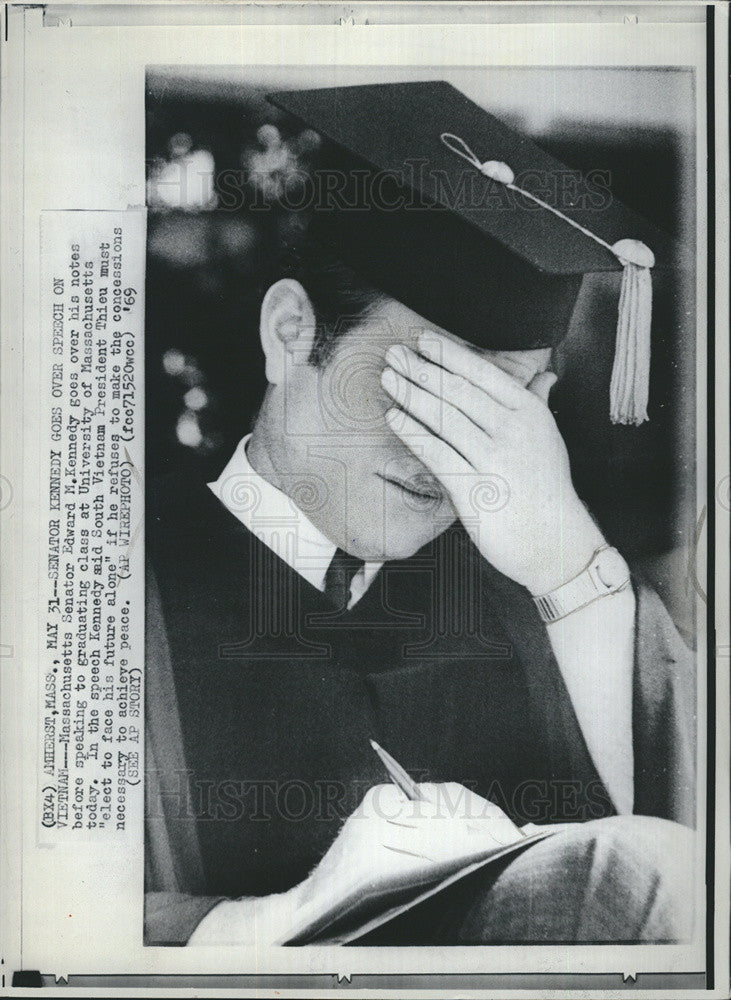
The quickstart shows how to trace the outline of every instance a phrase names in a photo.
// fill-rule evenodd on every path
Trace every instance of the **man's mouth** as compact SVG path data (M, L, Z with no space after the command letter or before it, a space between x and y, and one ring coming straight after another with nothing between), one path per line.
M427 474L418 474L407 479L391 474L386 476L379 474L380 478L398 487L415 500L434 505L443 499L443 493L440 487Z

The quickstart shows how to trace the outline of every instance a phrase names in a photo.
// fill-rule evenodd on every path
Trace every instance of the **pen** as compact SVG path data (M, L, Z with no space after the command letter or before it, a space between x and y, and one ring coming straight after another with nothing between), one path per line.
M416 784L401 765L376 742L371 739L370 744L382 762L391 780L404 794L410 801L426 801L425 797Z

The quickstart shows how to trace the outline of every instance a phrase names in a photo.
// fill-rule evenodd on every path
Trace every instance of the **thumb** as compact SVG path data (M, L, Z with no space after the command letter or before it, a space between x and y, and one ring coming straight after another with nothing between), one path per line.
M557 375L552 372L541 372L535 376L527 387L529 391L540 398L543 403L547 405L550 392L557 379Z

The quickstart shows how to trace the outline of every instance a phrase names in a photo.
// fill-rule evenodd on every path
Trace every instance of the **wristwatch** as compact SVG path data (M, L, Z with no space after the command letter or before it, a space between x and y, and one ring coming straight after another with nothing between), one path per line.
M551 623L561 619L600 598L623 590L630 584L630 572L626 562L616 549L605 544L595 551L589 564L580 574L565 584L546 594L532 598L544 623Z

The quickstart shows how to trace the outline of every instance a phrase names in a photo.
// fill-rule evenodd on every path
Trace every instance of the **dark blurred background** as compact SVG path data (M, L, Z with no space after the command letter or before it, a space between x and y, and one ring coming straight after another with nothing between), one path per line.
M583 171L608 170L614 195L676 238L680 251L672 268L655 272L650 421L638 428L614 427L608 418L608 388L613 356L619 276L609 275L585 279L570 333L553 360L560 379L550 400L569 449L576 486L608 537L657 587L681 629L692 638L693 576L689 569L695 531L695 341L694 272L695 197L692 75L666 70L439 69L438 75L568 164ZM268 90L374 81L373 69L263 69L219 68L158 68L147 72L148 251L146 297L147 475L187 468L215 478L241 436L250 429L265 387L258 335L258 312L273 248L301 221L276 204L283 183L316 148L317 136L301 129L265 101ZM435 78L435 70L395 68L379 71L378 81Z

